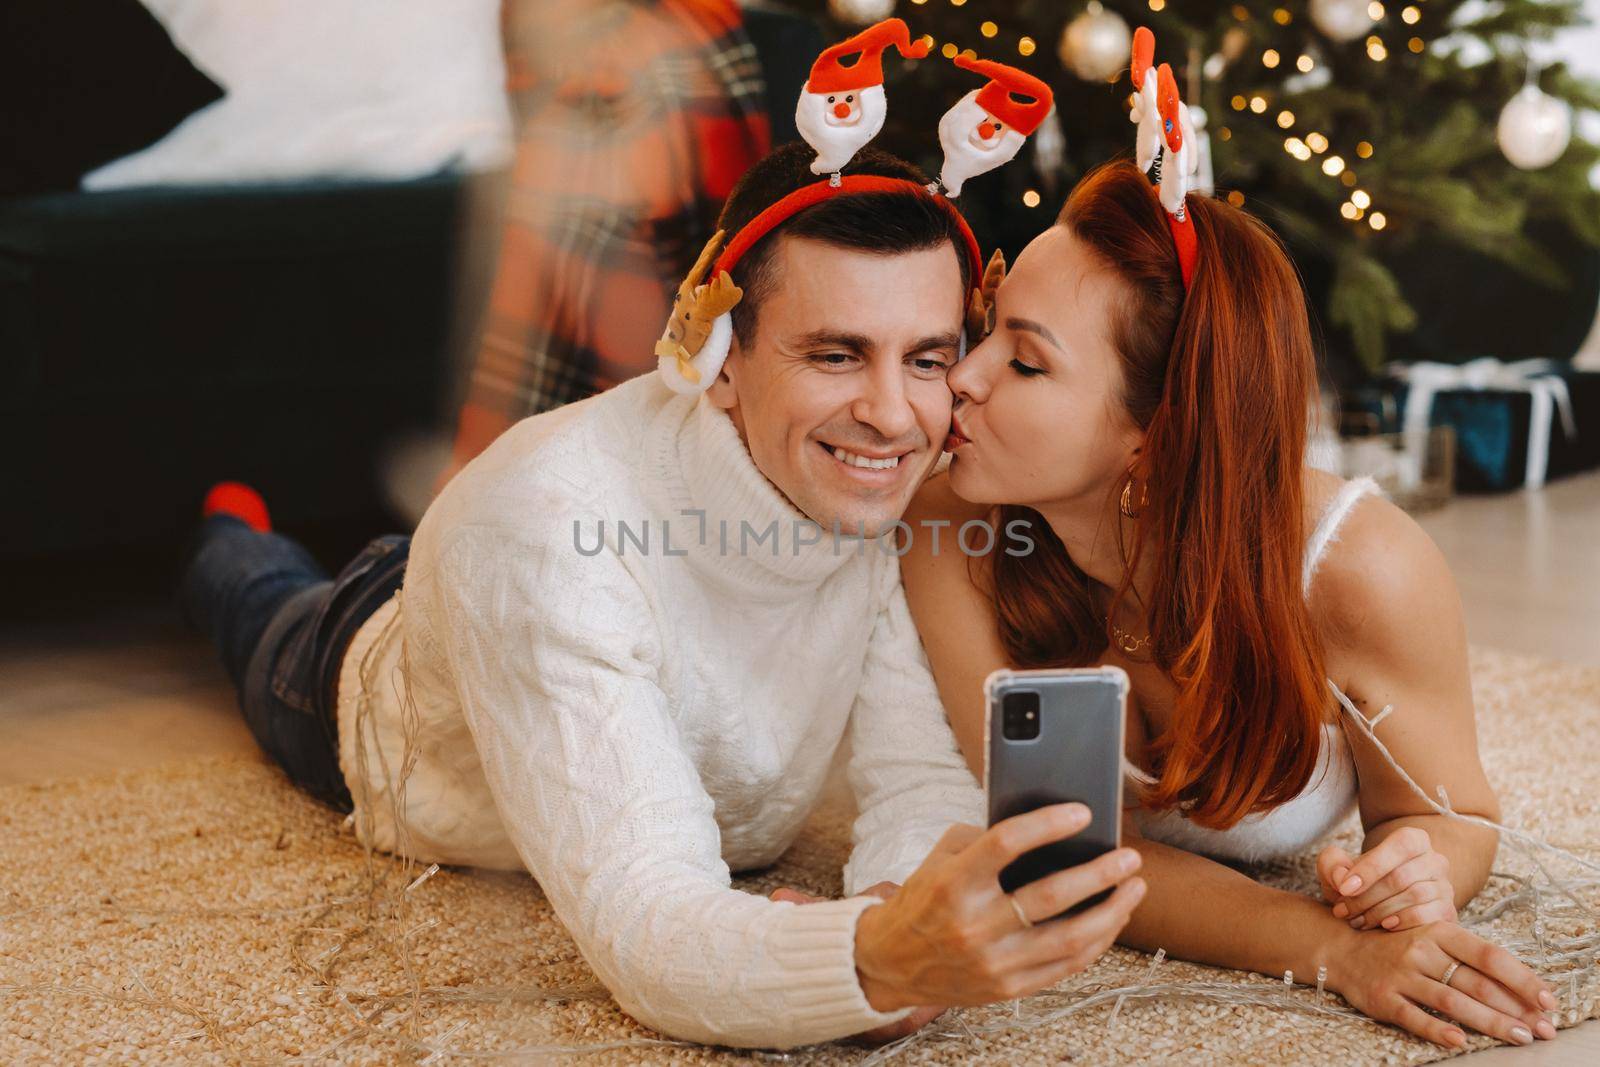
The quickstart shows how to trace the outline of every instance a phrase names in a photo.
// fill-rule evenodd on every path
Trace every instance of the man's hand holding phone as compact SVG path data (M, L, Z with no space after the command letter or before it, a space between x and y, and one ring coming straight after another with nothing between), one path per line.
M985 830L965 825L952 826L906 883L883 904L861 913L856 932L856 964L861 986L870 1004L880 1012L925 1005L978 1005L1014 999L1048 987L1086 968L1112 945L1146 890L1143 881L1133 876L1141 861L1136 851L1120 847L1089 862L1048 875L1007 894L999 884L1000 872L1025 852L1074 836L1090 823L1090 811L1080 803L1050 805L1004 820ZM1069 917L1050 918L1112 887L1116 891L1104 902Z

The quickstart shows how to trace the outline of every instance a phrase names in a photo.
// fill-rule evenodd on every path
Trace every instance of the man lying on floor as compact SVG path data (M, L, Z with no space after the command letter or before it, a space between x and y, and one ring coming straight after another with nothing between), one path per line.
M983 831L983 796L957 750L900 586L897 557L882 542L941 453L952 406L943 373L957 359L976 254L964 221L907 163L868 149L845 171L905 180L887 190L826 195L747 248L730 275L744 293L732 310L731 353L720 366L674 363L604 394L521 422L454 478L422 519L414 538L379 538L332 582L297 544L270 531L261 499L237 484L213 489L199 546L183 582L185 609L218 643L254 735L299 785L355 817L359 835L374 847L456 865L527 867L595 971L630 1015L674 1037L739 1046L793 1046L856 1034L909 1032L947 1005L999 1002L1050 986L1107 950L1144 892L1129 849L1036 882L1029 893L1053 915L1109 886L1111 899L1077 915L1023 928L996 875L1020 853L1079 831L1087 819L1080 805L1047 807ZM841 900L802 904L734 891L729 872L772 865L797 837L844 739L851 743L848 777L860 807ZM787 145L754 166L731 196L719 225L732 235L796 189L818 185L805 145Z

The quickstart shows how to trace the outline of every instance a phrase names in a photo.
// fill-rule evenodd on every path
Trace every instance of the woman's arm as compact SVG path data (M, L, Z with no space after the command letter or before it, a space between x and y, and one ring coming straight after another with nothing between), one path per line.
M1456 1022L1517 1045L1555 1037L1557 1031L1541 1012L1557 1006L1552 994L1531 970L1508 953L1453 923L1433 923L1399 932L1352 930L1324 905L1302 895L1265 886L1235 870L1195 854L1138 838L1131 819L1125 819L1124 843L1140 852L1147 892L1118 941L1150 952L1162 947L1175 958L1280 976L1289 971L1300 984L1316 983L1319 969L1326 968L1326 985L1371 1018L1395 1024L1434 1043L1459 1048L1466 1042ZM1465 965L1449 987L1439 981L1453 960ZM1440 1018L1422 1011L1425 1006L1448 1017Z
M1123 842L1141 853L1149 891L1120 938L1125 944L1152 952L1162 948L1175 958L1280 977L1291 970L1299 983L1314 982L1319 967L1327 967L1330 988L1339 988L1338 957L1355 945L1362 936L1332 916L1328 908L1307 896L1263 885L1240 871L1197 854L1140 837L1133 819L1124 817Z
M1408 515L1383 500L1359 505L1346 520L1344 533L1321 567L1312 589L1313 618L1324 639L1330 674L1369 721L1389 705L1394 708L1372 731L1408 775L1436 801L1442 788L1455 811L1499 820L1499 805L1479 760L1463 613L1455 584L1440 551ZM1439 903L1453 912L1472 898L1485 883L1497 848L1496 832L1435 813L1355 724L1344 722L1360 781L1360 811L1365 832L1364 853L1334 879L1337 861L1322 872L1347 918L1369 927L1396 915L1395 929L1442 916L1427 908L1419 874L1432 873L1440 886Z

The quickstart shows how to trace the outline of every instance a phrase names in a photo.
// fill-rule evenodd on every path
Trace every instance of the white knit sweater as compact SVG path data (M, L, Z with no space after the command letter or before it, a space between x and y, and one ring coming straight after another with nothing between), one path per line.
M396 847L388 782L402 767L406 677L415 709L414 764L401 794L408 851L426 861L529 869L600 978L628 1013L672 1037L739 1046L789 1047L853 1034L907 1014L874 1012L861 992L854 965L854 927L871 896L798 906L732 890L729 872L773 864L797 837L842 740L851 743L848 776L861 808L843 881L848 895L884 880L904 881L950 823L984 820L983 794L958 753L900 586L897 559L876 541L843 543L793 525L804 517L759 473L727 415L704 400L672 394L652 373L592 399L522 421L452 480L418 525L403 589L361 629L345 658L339 687L340 762L374 847ZM366 739L366 782L356 755L358 727ZM756 541L776 519L779 537Z

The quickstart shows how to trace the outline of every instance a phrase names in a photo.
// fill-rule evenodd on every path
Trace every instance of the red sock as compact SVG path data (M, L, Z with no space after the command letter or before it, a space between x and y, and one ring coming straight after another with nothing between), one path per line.
M259 493L248 485L238 482L219 482L209 490L202 505L202 513L204 517L220 514L227 514L239 519L258 532L269 532L272 528L266 503Z

